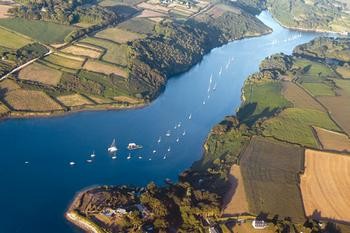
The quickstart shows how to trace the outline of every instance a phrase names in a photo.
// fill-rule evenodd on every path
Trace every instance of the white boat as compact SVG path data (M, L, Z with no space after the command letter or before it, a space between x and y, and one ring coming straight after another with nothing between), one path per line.
M142 159L142 156L138 156L139 159Z
M186 135L186 131L185 130L182 134L184 137Z
M177 129L177 125L176 126L175 124L174 129Z
M85 161L88 163L92 163L92 161L93 160L89 159Z
M179 122L177 126L178 126L179 129L181 126L181 122Z
M213 89L215 92L217 84L215 82Z
M127 147L128 150L134 150L141 149L144 147L142 145L138 145L135 143L129 143Z
M222 73L222 68L221 66L219 73L220 76Z
M93 152L90 156L92 158L94 158L96 155L94 151Z
M203 101L203 105L207 104L205 103L207 102Z
M212 74L211 74L209 82L210 82L211 85L212 82Z
M114 161L117 157L116 156L112 156L112 158Z
M72 166L75 165L75 162L72 161L68 164Z
M190 121L192 117L192 114L190 114L188 118Z
M108 149L109 154L110 153L114 153L118 150L116 146L116 142L114 138L111 145Z
M161 137L160 136L157 142L158 142L158 145L161 141Z
M171 150L170 145L167 150L169 153Z
M178 139L177 137L176 142L179 142L179 138Z
M210 99L210 95L209 94L207 98Z
M169 129L165 135L168 137L171 135L170 132L170 131Z
M129 152L129 155L127 157L128 160L131 159L131 154Z
M29 161L26 161L23 163L28 164L29 164Z
M153 150L153 154L157 153L156 152L156 150Z
M165 160L167 157L165 154L163 158Z
M153 159L151 158L147 159L150 161Z

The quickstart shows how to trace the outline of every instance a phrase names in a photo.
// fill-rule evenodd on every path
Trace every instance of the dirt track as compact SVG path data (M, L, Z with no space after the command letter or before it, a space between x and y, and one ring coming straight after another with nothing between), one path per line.
M305 174L301 176L301 187L303 200L305 211L307 216L312 216L319 219L326 219L328 218L340 221L349 222L350 224L350 156L339 155L339 154L323 152L311 150L306 150L305 155Z

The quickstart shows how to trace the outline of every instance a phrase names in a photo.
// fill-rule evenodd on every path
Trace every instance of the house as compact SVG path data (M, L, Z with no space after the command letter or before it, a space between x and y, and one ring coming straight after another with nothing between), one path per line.
M254 229L265 229L267 227L267 223L263 220L256 220L256 219L252 221L252 225Z

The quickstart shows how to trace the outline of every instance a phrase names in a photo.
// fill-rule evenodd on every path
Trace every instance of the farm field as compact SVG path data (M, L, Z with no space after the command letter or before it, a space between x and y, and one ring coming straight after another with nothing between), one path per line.
M135 104L143 102L143 100L134 98L133 97L123 96L119 96L112 98L116 101L121 102L126 102L131 104Z
M149 10L143 10L140 15L136 16L139 18L148 18L152 19L150 18L160 17L164 17L168 16L166 14L155 11Z
M336 94L340 95L338 94L343 95L347 95L350 99L350 80L336 79L338 80L334 80L337 87L341 89L343 91L341 91Z
M336 69L336 73L337 72L345 79L350 79L350 67L340 66L339 65Z
M8 109L4 104L0 103L0 116L2 116L10 111Z
M335 94L331 87L323 83L311 83L305 82L301 85L307 90L314 96L334 96Z
M30 39L23 37L13 32L12 32L0 27L0 38L1 38L0 42L0 46L12 49L18 49L32 42Z
M289 81L284 81L282 82L283 90L282 88L282 93L285 98L292 103L294 107L301 108L308 108L317 110L321 111L325 111L325 110L317 101L304 91L304 90L294 83Z
M267 117L271 116L279 109L291 106L291 103L281 95L282 88L282 84L279 82L268 81L261 83L256 83L252 82L244 86L244 100L243 106L241 106L237 115L239 119L244 119L244 122L249 124L253 123L258 119L263 116Z
M275 232L275 228L271 224L265 229L254 229L252 226L252 222L250 221L248 221L239 225L238 224L231 228L232 232L233 233L273 233Z
M20 89L10 91L6 92L2 100L7 103L13 110L20 111L41 112L45 112L57 110L61 110L62 108L61 106L48 96L48 95L41 91L37 91Z
M298 80L296 80L302 84L303 82L313 83L311 82L320 83L324 81L328 78L337 78L338 76L335 72L324 64L318 62L314 62L309 60L303 59L297 59L294 63L294 68L298 68L302 70L300 72L298 75Z
M84 97L78 94L71 94L73 95L69 95L61 96L57 97L58 100L66 106L69 107L73 107L85 105L93 104L93 103Z
M86 37L88 38L84 38L81 42L86 43L104 48L108 51L103 55L102 60L113 63L123 66L127 66L128 56L127 45L121 45L105 40L92 37Z
M20 86L14 81L10 79L6 79L0 82L0 87L1 89L6 91L10 91L18 89L20 89Z
M123 69L114 65L110 64L95 60L89 60L84 64L83 68L87 70L108 75L113 74L123 77L127 78L128 75L126 71Z
M134 5L138 4L143 1L145 0L104 0L100 2L99 5L106 7L110 6L123 5Z
M311 150L306 150L305 155L305 172L301 177L301 188L305 210L307 216L312 216L317 219L329 219L347 222L350 223L350 203L349 199L350 187L350 156Z
M101 50L92 49L84 47L74 45L67 47L60 51L71 54L79 56L83 56L93 58L98 58L101 56L102 52Z
M109 28L99 32L95 35L95 37L104 39L111 40L118 43L125 43L129 41L131 41L142 38L143 36L139 34L135 33L120 29L121 28Z
M326 113L316 110L308 109L292 108L288 108L283 111L275 117L267 120L263 124L263 136L273 137L285 141L315 148L319 148L317 141L314 136L312 126L315 126L331 130L340 131L336 124L332 121Z
M344 134L336 132L323 129L322 128L314 127L315 130L318 138L321 144L323 149L341 151L346 151L350 152L350 140L348 136Z
M9 17L8 12L8 10L12 8L14 6L3 4L0 2L0 19L8 18Z
M62 72L61 72L57 70L46 66L39 63L34 63L20 70L18 77L19 79L33 81L45 84L50 85L56 86L59 82L62 75Z
M67 56L62 54L54 53L55 54L51 54L43 59L43 60L51 63L60 66L72 69L80 69L82 66L84 61L85 60L78 57Z
M318 99L328 110L331 114L332 117L349 136L350 134L350 120L349 122L350 116L350 110L349 97L342 95L340 96L326 96L318 97Z
M118 28L126 30L132 32L142 34L151 34L155 31L154 30L155 23L145 18L132 18L132 19L125 21L118 25Z
M22 34L34 39L43 43L49 44L56 43L62 43L67 35L75 29L74 27L47 22L42 21L28 20L20 18L9 18L7 19L0 19L0 26L4 27Z
M249 207L250 212L257 214L262 212L273 215L278 214L280 217L287 216L291 217L294 221L304 221L304 213L300 191L298 186L299 182L298 175L303 170L304 158L304 152L303 148L295 145L280 142L256 136L252 138L249 145L244 152L240 161L240 166Z
M234 164L231 168L229 177L229 181L230 189L225 195L223 202L224 202L223 206L224 212L223 210L223 215L226 216L235 215L243 213L249 213L249 209L244 186L243 181L243 180L240 168L238 165Z

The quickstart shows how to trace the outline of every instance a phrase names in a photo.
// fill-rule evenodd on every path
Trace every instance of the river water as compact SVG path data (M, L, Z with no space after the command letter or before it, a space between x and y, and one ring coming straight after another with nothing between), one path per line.
M273 33L265 36L236 41L212 50L202 61L186 73L170 79L164 93L148 107L137 110L81 112L59 117L32 119L13 119L0 122L0 209L0 233L57 233L80 232L64 219L64 213L75 192L88 186L102 184L121 184L144 185L151 181L161 184L165 178L176 179L178 173L187 168L202 156L202 145L210 129L226 115L233 115L240 104L241 88L248 75L258 70L259 62L266 56L279 52L290 54L295 46L309 41L319 34L288 30L281 27L264 11L259 17L264 23L273 29ZM107 148L114 138L116 139L118 148L117 158L113 160L107 152ZM144 145L143 149L131 153L131 159L126 159L129 153L126 147L129 141ZM92 163L85 162L93 151L97 154ZM74 166L68 165L72 161L76 162ZM169 129L171 136L165 136ZM156 142L161 136L161 143Z

